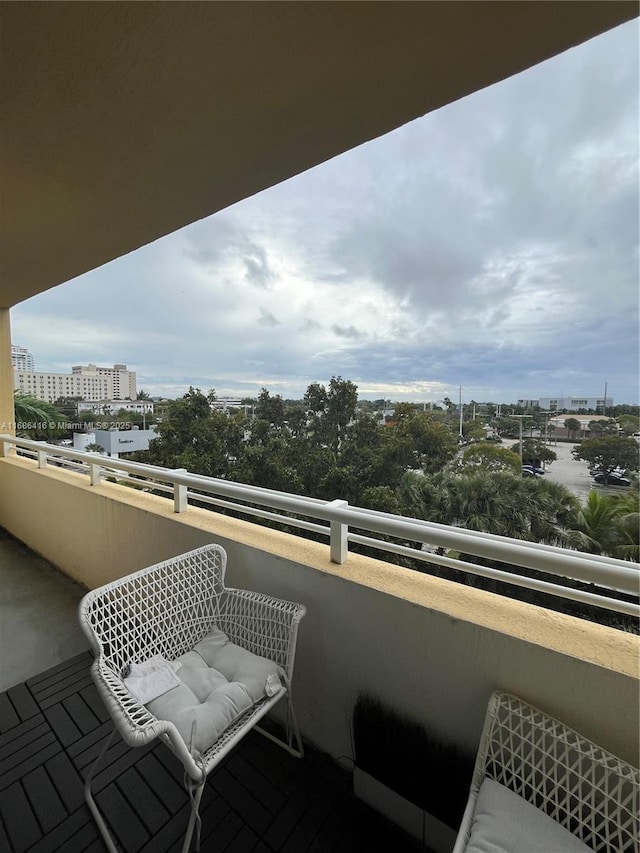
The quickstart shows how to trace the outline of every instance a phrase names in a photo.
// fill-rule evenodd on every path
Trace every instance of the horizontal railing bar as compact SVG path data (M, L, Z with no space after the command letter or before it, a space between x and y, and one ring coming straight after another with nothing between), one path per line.
M507 583L612 610L636 617L640 617L640 605L609 598L596 593L565 587L561 585L492 568L480 566L453 558L437 555L411 548L356 534L348 534L349 541L417 559L424 562L436 564Z
M283 512L309 516L318 520L463 552L487 559L535 570L541 570L553 575L571 578L633 595L637 592L640 578L640 566L623 561L499 536L351 506L341 502L333 502L266 489L164 468L103 457L98 455L5 435L0 437L0 442L73 460L84 465L97 463L111 471L123 471L145 477L148 482L162 482L194 489L207 495L219 495L251 503L257 503ZM257 510L247 510L248 513L258 514ZM292 520L285 516L285 524Z
M234 503L206 495L203 495L189 491L188 496L196 500L199 500L207 504L214 505L234 510L242 514L253 515L264 518L277 521L318 533L325 536L330 536L330 531L329 527L312 523L301 519L297 519L244 505Z

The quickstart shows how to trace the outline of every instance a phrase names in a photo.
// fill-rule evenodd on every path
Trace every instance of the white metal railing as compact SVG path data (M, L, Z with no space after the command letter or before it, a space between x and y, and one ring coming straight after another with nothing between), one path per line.
M173 496L175 513L186 511L191 501L285 524L328 537L331 561L342 563L347 559L349 542L355 543L566 598L636 616L640 615L640 607L635 603L615 599L600 593L572 588L551 581L522 576L508 569L513 566L540 571L552 576L579 581L637 597L640 591L640 564L435 523L352 506L343 500L327 501L189 473L184 469L172 469L105 457L101 455L7 435L0 435L0 456L8 456L14 447L37 461L39 469L51 464L67 467L88 475L92 486L98 486L104 478L117 475L120 482L145 486L149 490ZM506 564L504 570L478 565L448 556L424 551L425 544ZM353 532L353 528L402 540L406 543L390 542Z

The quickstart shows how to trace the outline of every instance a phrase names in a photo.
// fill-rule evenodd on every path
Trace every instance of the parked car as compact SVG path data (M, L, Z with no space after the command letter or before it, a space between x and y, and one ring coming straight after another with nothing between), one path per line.
M546 473L544 469L540 467L536 466L532 464L527 463L522 466L523 472L526 470L529 471L535 475L540 476Z
M607 485L612 486L628 487L631 484L629 479L623 476L613 473L609 474ZM594 483L604 484L604 473L598 473L593 476Z
M540 476L545 472L540 472L540 469L534 469L533 466L528 466L524 465L526 466L522 466L522 477L536 477Z

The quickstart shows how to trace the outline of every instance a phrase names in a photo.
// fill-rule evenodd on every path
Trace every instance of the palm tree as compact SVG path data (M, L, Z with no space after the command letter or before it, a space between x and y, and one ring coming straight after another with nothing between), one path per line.
M17 391L14 396L14 404L16 427L16 432L20 437L39 438L46 438L57 437L65 433L65 429L62 425L66 418L50 403Z
M618 496L602 494L592 490L588 496L578 515L576 529L583 535L583 546L579 549L593 553L610 555L623 543L618 523L620 513Z

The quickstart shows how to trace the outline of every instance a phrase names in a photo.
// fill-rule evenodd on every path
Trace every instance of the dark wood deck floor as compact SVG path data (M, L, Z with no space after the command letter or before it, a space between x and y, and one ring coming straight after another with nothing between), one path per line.
M74 853L106 850L84 800L83 780L111 730L111 723L89 675L90 653L83 653L0 695L0 850ZM209 778L201 805L202 827L201 850L219 853L305 853L380 851L416 853L425 849L352 796L349 776L325 756L310 750L303 760L296 760L255 732ZM123 851L180 851L190 803L182 785L182 768L163 744L133 750L117 739L110 749L93 784L95 797Z

